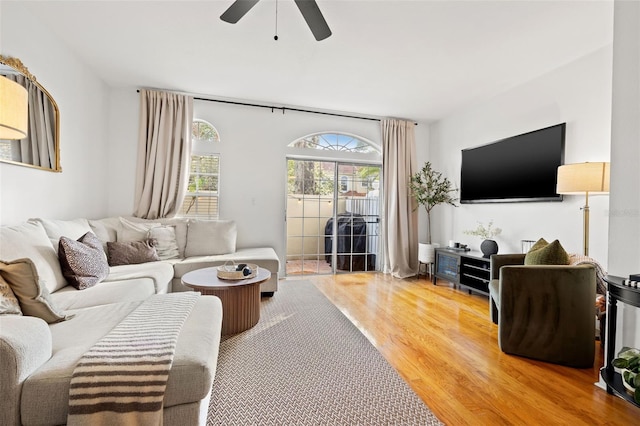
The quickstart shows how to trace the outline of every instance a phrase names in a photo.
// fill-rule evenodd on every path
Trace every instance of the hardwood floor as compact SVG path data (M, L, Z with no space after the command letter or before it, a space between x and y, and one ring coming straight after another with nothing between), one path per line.
M424 277L401 280L379 273L313 276L303 277L315 284L371 341L439 418L448 425L636 425L640 424L640 409L595 386L603 359L600 343L596 340L596 361L593 369L574 369L505 354L498 348L497 327L489 318L487 296L471 295L465 290L454 289L450 283L440 281L436 287Z

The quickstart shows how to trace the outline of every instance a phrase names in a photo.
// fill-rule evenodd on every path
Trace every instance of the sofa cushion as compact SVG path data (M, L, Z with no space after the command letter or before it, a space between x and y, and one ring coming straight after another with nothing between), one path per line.
M176 229L174 225L161 225L150 229L148 233L148 237L156 241L156 247L157 254L160 260L174 259L179 257L179 250L176 238Z
M117 241L117 231L120 226L120 221L119 217L109 217L109 218L90 220L88 221L92 231L103 243L103 248L106 254L106 243L110 241Z
M145 263L160 260L154 246L156 241L149 239L143 241L113 242L107 242L107 256L109 265L113 266Z
M115 266L110 268L109 276L102 282L90 288L80 291L68 286L52 294L51 297L57 307L64 310L72 310L101 305L132 301L142 301L154 294L162 294L170 292L171 284L171 278L174 273L172 265L167 262L152 262L143 264Z
M33 221L38 222L42 225L54 248L56 251L58 248L58 240L63 236L76 240L87 232L91 231L91 228L87 219L82 218L69 220L45 219L41 218L33 218L28 221Z
M539 239L525 256L524 263L526 265L569 265L569 256L558 240L548 243L543 239Z
M52 294L51 297L56 307L65 311L87 308L104 305L134 301L143 301L155 293L154 281L150 278L138 278L118 281L102 282L92 287L82 290L78 290L71 286L68 286Z
M69 385L74 368L81 356L116 325L138 306L140 302L107 305L73 311L77 316L72 320L50 326L53 343L53 355L46 363L25 381L22 391L22 424L65 424L67 420ZM178 338L176 349L166 388L164 404L165 408L199 401L209 395L215 374L219 348L222 312L222 307L219 299L211 296L202 296L195 305Z
M64 236L60 237L59 244L58 255L62 270L64 276L70 284L79 290L83 290L96 284L105 279L109 273L109 266L100 240L91 232L87 232L77 240L70 239Z
M67 317L56 308L52 301L47 287L43 285L38 275L35 265L30 259L25 258L7 262L0 261L0 274L4 280L8 283L18 300L22 311L24 315L39 317L49 323L54 323L65 320Z
M158 222L134 222L120 216L120 226L117 230L117 242L141 241L147 239L149 231L151 228L162 225Z
M0 274L0 315L22 315L22 313L18 300L13 292L11 288L4 278Z
M208 255L218 255L232 253L236 251L236 243L237 231L235 221L229 220L190 220L188 226L187 241L185 251L185 257Z
M24 258L29 258L35 265L41 282L48 290L51 293L67 285L67 283L63 276L56 252L49 239L41 223L37 222L27 222L22 224L14 226L4 226L0 227L0 259L9 260Z
M171 278L174 274L174 269L171 261L158 261L132 265L123 265L111 267L109 275L105 280L105 282L119 281L140 278L150 278L154 284L155 292L161 294L166 293L170 287Z

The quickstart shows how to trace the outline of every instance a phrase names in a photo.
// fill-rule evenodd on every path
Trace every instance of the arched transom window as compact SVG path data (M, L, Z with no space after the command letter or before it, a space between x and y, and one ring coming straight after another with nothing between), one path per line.
M192 123L192 137L193 141L212 142L220 142L220 138L219 134L217 130L214 126L206 121L199 119L195 119Z
M379 149L369 142L356 136L342 133L331 132L325 133L318 133L303 137L289 144L289 147L296 148L305 148L328 151L335 151L353 153L380 153Z

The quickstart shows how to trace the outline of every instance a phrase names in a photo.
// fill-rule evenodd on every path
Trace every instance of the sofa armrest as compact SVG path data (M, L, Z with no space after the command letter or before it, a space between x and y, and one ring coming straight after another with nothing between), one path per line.
M26 379L52 356L52 338L48 324L39 317L4 315L0 317L0 371L0 417L0 425L15 425L20 424L20 401L22 385Z
M571 266L561 265L538 265L534 266L505 266L500 269L499 310L499 344L504 352L576 367L592 367L595 353L595 316L594 311L595 289L595 269L590 265Z
M499 277L500 267L508 265L523 265L524 263L525 254L505 254L501 255L495 254L490 257L490 271L491 279L498 279Z

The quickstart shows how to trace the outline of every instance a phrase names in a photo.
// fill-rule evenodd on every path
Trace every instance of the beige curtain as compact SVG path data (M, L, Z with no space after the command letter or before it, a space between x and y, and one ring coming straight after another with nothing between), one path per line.
M418 271L418 247L417 212L415 208L415 202L411 196L408 185L411 175L416 171L415 152L415 131L413 122L395 119L389 119L381 121L383 149L383 169L384 185L383 212L385 219L382 226L383 242L384 272L389 273L398 278L404 278L416 275Z
M143 218L154 219L174 216L180 209L187 189L191 146L191 129L193 118L193 97L172 93L147 90L141 90L139 138L135 195L134 215Z

